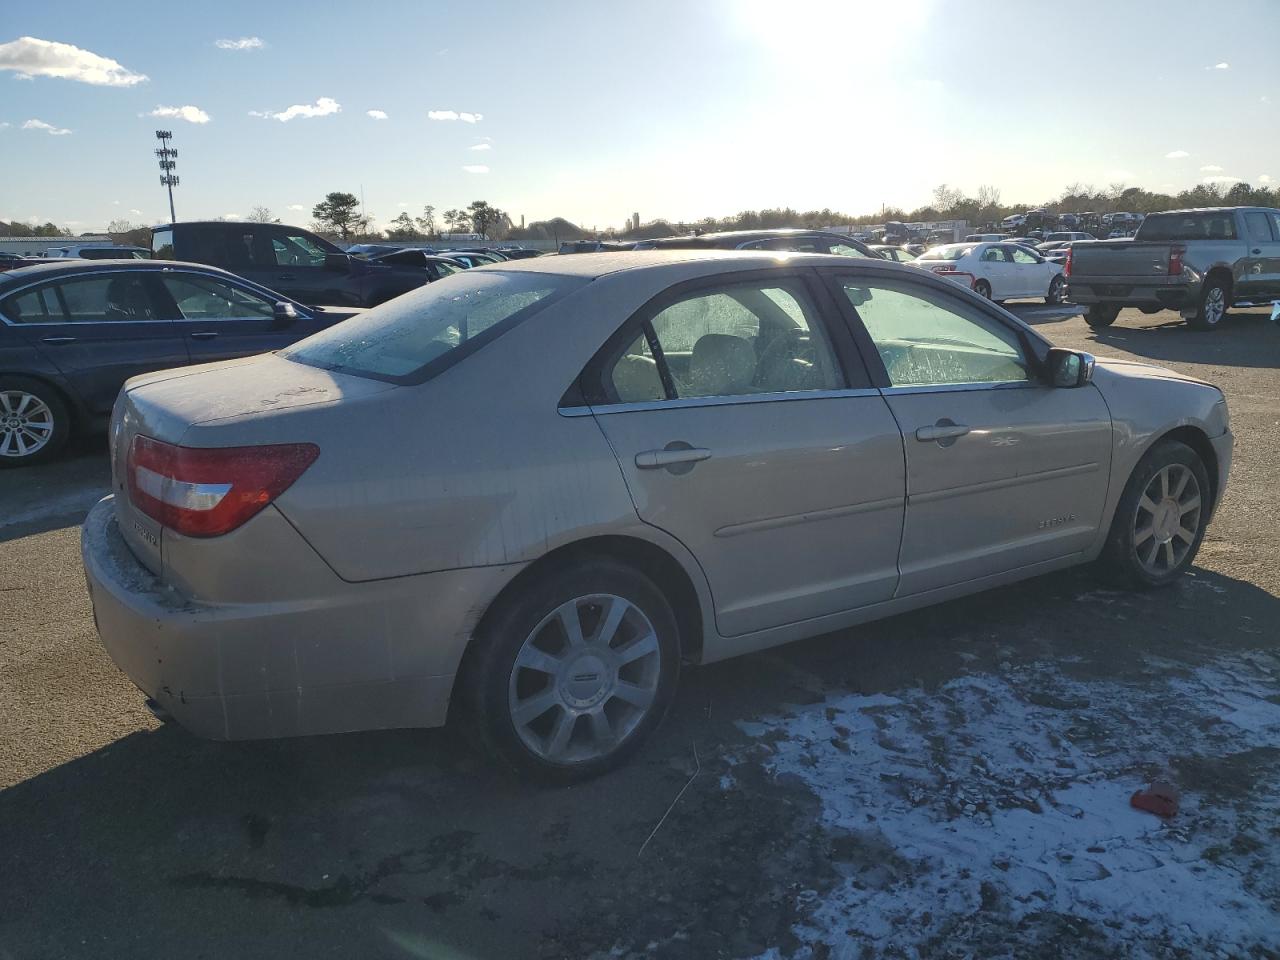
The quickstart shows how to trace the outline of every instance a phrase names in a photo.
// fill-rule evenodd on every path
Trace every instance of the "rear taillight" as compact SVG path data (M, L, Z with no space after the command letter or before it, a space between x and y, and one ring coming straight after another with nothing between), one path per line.
M1066 278L1070 278L1072 274L1073 260L1073 248L1068 246L1063 269L1063 276Z
M931 268L932 272L940 274L948 274L957 272L953 266L946 265L944 266L935 266Z
M1183 265L1182 258L1185 252L1185 248L1181 246L1175 245L1170 248L1168 263L1168 276L1178 276L1182 274L1183 270Z
M307 443L218 448L183 447L137 435L130 446L127 463L127 476L132 502L140 511L178 533L194 537L211 537L225 534L245 523L291 486L319 455L319 446Z

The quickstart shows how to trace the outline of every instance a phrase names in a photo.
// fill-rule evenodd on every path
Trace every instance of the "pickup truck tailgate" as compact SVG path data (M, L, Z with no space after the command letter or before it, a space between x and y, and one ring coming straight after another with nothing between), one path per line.
M1147 243L1123 241L1076 245L1072 249L1072 277L1168 277L1170 245L1166 243Z

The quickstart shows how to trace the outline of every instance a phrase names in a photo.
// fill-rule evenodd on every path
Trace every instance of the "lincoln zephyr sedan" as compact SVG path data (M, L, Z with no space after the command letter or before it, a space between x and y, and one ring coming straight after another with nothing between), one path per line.
M456 723L509 765L561 783L598 774L634 752L671 705L682 665L707 663L1085 563L1134 588L1167 585L1191 565L1227 479L1233 449L1226 403L1219 389L1165 369L1057 348L990 301L944 277L882 260L796 253L652 250L507 262L449 276L271 354L149 374L129 380L115 405L110 434L114 492L91 511L82 530L83 556L102 644L158 712L211 739L246 739Z

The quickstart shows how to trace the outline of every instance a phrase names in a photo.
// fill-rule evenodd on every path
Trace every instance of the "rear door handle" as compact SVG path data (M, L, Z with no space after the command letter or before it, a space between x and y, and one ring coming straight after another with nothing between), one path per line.
M971 432L971 428L967 425L948 423L941 423L930 426L924 426L917 429L915 433L916 439L922 442L939 441L959 438Z
M43 338L41 342L56 345L64 345L76 342L77 338L75 337L66 336L58 337L56 336Z
M210 340L216 338L219 334L216 332L203 331L201 332L193 332L188 335L193 339L204 340Z
M635 463L638 469L654 469L683 464L691 464L709 459L712 455L711 450L704 448L684 448L682 449L664 449L644 451L636 454Z

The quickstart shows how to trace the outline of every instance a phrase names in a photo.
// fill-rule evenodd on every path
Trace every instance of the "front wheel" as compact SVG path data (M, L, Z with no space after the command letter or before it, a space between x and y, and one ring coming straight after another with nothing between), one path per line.
M1226 285L1223 281L1215 279L1205 282L1196 311L1189 319L1190 326L1200 330L1210 330L1218 328L1226 315L1228 305L1228 297Z
M1062 275L1057 275L1052 280L1045 299L1046 304L1055 305L1063 303L1065 299L1065 281Z
M1141 460L1128 481L1113 518L1111 530L1099 562L1107 578L1121 585L1135 587L1164 586L1174 581L1192 564L1204 536L1209 511L1211 492L1207 470L1199 455L1184 443L1167 441L1156 446Z
M70 414L58 392L44 382L24 377L0 376L0 466L18 467L42 462L55 456L66 442L70 433Z
M1085 317L1087 325L1094 329L1109 327L1114 323L1118 316L1120 307L1111 305L1095 304L1088 307Z
M656 584L635 570L607 557L581 561L516 588L517 592L501 601L476 638L476 658L467 668L469 720L490 752L512 767L548 782L567 783L588 779L623 763L660 723L672 701L679 674L679 643L675 615Z

